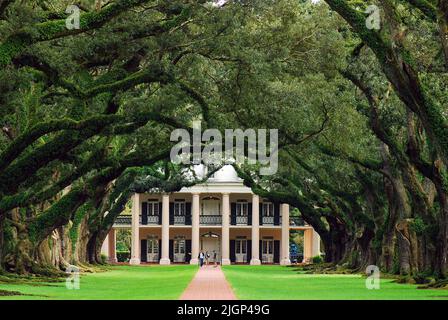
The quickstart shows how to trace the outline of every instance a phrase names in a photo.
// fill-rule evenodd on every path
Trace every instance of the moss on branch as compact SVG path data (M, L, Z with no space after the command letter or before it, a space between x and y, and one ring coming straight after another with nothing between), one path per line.
M72 30L66 29L66 20L62 19L43 22L21 30L7 38L0 46L0 69L6 67L12 60L15 57L22 52L29 46L35 43L46 41L78 34L94 29L99 28L116 16L129 9L149 1L147 0L120 0L106 7L99 11L85 13L80 15L80 28Z

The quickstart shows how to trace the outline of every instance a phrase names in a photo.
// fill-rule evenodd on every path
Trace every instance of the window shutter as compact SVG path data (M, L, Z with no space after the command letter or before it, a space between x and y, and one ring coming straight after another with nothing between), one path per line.
M235 262L236 261L235 244L235 240L230 240L230 260L231 262Z
M162 250L162 240L160 239L158 240L159 244L159 250L158 259L160 262Z
M162 223L162 218L161 220L162 214L162 202L159 202L159 209L158 220L158 224L161 225Z
M231 203L231 225L236 225L236 203Z
M147 262L147 241L146 239L142 239L141 242L141 247L140 245L141 251L141 262Z
M186 262L189 263L191 259L191 255L192 245L191 240L187 239L186 242Z
M253 206L252 203L248 203L248 225L252 225L252 210Z
M250 263L250 262L252 258L252 240L247 240L247 259L246 257L247 261L245 262L249 263Z
M172 225L174 224L174 203L171 202L169 205L169 224Z
M188 202L184 205L186 205L186 211L185 224L187 225L191 225L192 223L192 211L191 213L192 204L189 202Z
M278 203L274 203L274 225L280 225L280 204Z
M262 251L262 240L259 240L259 258L261 261L262 262L263 262Z
M262 210L263 208L263 204L261 203L259 203L259 224L260 226L263 225L263 214ZM261 260L261 255L260 258Z
M278 240L274 240L274 251L273 253L274 263L280 263L280 241Z
M170 239L169 242L169 258L172 263L174 260L174 240Z
M148 202L142 202L142 225L147 225L148 223Z

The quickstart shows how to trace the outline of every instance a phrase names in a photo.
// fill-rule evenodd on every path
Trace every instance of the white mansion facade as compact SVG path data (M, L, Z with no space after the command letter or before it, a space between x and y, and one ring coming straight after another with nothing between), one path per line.
M238 177L232 166L224 166L204 183L169 194L134 194L132 202L132 216L119 216L104 243L102 250L111 262L116 262L116 230L121 229L132 229L132 244L130 264L151 263L169 264L174 263L198 263L198 255L201 250L210 254L212 262L216 252L217 260L224 265L235 263L244 263L253 265L278 263L284 265L290 265L290 255L289 236L290 230L304 230L303 262L308 262L311 257L320 254L320 238L311 226L304 224L300 217L290 217L290 205L270 202L254 194ZM198 166L195 170L198 175L204 174L204 167Z

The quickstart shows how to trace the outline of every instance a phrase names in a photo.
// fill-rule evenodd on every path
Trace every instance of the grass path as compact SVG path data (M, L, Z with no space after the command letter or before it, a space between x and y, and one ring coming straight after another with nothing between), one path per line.
M395 299L399 300L406 299L418 300L427 299L448 299L448 290L429 290L417 289L417 285L401 284L393 283L391 279L382 279L379 290L367 290L365 286L365 278L359 275L318 275L299 273L295 268L279 266L224 266L223 270L238 299L260 300L265 299L279 299L284 300L309 299L313 300L318 299L333 300L337 299L350 300L382 300Z
M0 283L0 290L17 291L29 295L0 297L0 300L38 299L77 300L101 300L130 299L143 300L160 299L167 300L178 299L189 283L197 271L197 267L188 265L164 266L153 265L155 266L116 266L111 268L111 271L83 275L80 280L80 290L67 290L65 283L53 283L48 286L38 285L8 284Z

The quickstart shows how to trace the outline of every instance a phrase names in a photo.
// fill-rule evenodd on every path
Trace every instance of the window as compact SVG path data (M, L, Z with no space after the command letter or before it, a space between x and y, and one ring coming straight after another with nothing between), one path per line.
M273 217L274 215L274 207L273 203L266 202L268 203L262 203L262 215L266 217Z
M247 250L247 240L245 239L236 239L235 242L235 246L236 254L246 254Z
M159 204L157 200L149 200L148 205L148 215L153 216L158 216L159 214Z
M155 236L148 236L147 249L148 254L158 254L159 252L159 242L157 237Z
M174 253L177 254L185 254L185 244L186 242L185 237L183 237L179 236L174 239Z
M273 254L273 240L267 239L262 241L262 253L265 254Z
M248 203L245 201L238 201L236 204L236 215L239 216L247 216L248 214Z
M174 215L177 216L185 216L186 210L185 201L183 200L175 200L174 205Z

